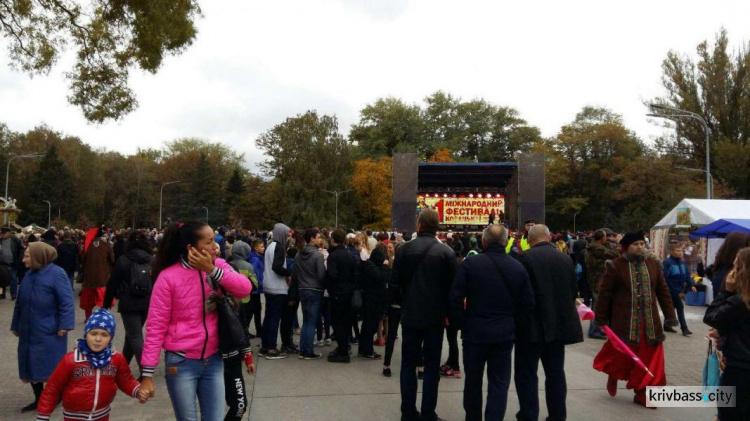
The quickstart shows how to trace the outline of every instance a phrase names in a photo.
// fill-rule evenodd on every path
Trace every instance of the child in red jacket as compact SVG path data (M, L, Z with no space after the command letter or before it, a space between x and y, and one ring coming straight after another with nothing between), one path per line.
M53 410L62 396L62 401L64 420L109 420L110 405L114 399L118 387L124 392L143 403L147 400L147 396L139 396L139 383L133 377L126 360L121 353L113 351L112 345L116 324L114 317L108 310L100 309L89 318L84 329L84 338L79 340L76 349L68 353L57 366L45 387L39 402L37 420L49 420Z

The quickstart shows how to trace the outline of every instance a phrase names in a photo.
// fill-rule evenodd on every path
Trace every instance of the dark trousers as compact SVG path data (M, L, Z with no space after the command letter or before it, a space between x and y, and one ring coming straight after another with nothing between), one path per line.
M349 349L349 332L352 325L353 313L351 305L351 294L337 294L331 296L330 299L332 318L332 322L336 339L338 345L335 352L344 355L348 355Z
M487 367L488 389L487 403L484 416L486 420L503 420L506 411L508 390L510 384L512 341L497 343L483 344L463 342L465 383L464 388L463 404L466 414L466 421L482 420L483 382L485 367Z
M237 420L241 420L247 409L247 399L243 371L243 358L241 354L233 357L224 359L224 374L225 396L225 401L229 409L224 419L226 421Z
M249 332L249 328L253 320L254 320L255 329L257 337L262 337L262 323L261 319L262 307L261 298L260 294L251 294L250 302L243 304L242 306L247 322L248 333Z
M452 325L448 325L445 329L448 343L449 347L449 354L446 363L452 370L460 371L459 357L458 338L458 330Z
M317 333L317 340L330 339L331 335L331 317L330 298L324 296L322 302L321 311L320 311L316 327Z
M288 295L284 295L285 300L283 304L281 316L280 329L282 344L282 346L294 346L293 337L293 331L294 327L293 324L300 304L297 302L292 306L288 306Z
M670 291L674 307L676 311L680 325L682 331L687 330L687 327L684 310L684 304L678 292L677 293Z
M375 299L365 296L362 309L361 311L363 318L361 333L359 339L359 348L358 353L364 355L370 355L374 353L373 342L373 337L377 331L378 325L383 313L383 302L379 299Z
M727 366L720 379L720 386L736 386L736 407L724 407L718 408L718 417L720 421L745 421L750 419L750 369L745 369L732 366Z
M136 312L120 313L125 331L125 338L122 352L128 363L130 363L134 355L140 369L141 365L141 358L144 341L143 334L143 327L146 321L148 310L141 312Z
M262 341L262 348L270 350L273 349L277 349L278 344L277 341L282 314L283 307L286 306L288 295L279 295L265 294L266 303Z
M417 418L416 400L417 396L417 369L422 349L424 353L424 364L425 368L422 393L421 420L438 420L435 411L437 405L439 384L440 377L439 372L442 349L444 327L440 326L418 329L402 326L402 360L400 378L402 420L412 420Z
M538 382L537 372L539 360L541 359L545 374L545 397L550 421L565 420L567 415L566 406L567 385L564 369L564 361L565 357L564 346L560 340L545 344L534 344L524 341L517 341L515 351L514 378L520 405L520 409L517 415L517 420L537 420L539 415Z
M395 341L397 336L401 318L401 308L398 308L390 306L388 310L388 334L386 341L384 360L384 366L389 367L391 362L392 356L394 349Z

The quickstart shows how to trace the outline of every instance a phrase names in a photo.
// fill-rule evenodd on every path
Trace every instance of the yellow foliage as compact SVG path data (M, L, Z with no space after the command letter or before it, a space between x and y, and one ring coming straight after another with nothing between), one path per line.
M452 157L452 150L445 148L436 151L434 155L429 158L428 162L433 163L453 163L456 161Z
M355 161L351 182L353 190L359 195L364 220L368 222L364 227L379 229L390 228L391 220L392 174L392 157L382 157L376 160L371 158Z

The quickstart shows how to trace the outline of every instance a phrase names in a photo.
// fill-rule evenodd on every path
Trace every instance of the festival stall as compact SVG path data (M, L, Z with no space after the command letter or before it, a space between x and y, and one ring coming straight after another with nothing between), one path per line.
M685 249L685 261L692 258L703 263L705 267L712 264L725 235L716 235L716 230L732 230L733 225L739 229L740 225L736 222L727 224L719 221L730 221L743 220L750 215L750 200L719 200L697 199L684 199L653 227L651 231L652 249L655 255L660 259L667 257L667 246L672 235L684 238L684 234L690 234L690 239L698 239L697 243L688 242L689 247ZM706 287L705 294L705 302L709 303L713 298L713 294L710 288L710 282L704 282ZM688 254L688 248L695 248L692 253ZM701 233L714 233L714 235L700 234Z

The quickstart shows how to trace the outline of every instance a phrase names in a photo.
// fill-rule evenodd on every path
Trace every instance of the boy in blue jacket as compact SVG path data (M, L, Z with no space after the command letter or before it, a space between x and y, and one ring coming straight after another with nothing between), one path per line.
M669 287L675 309L677 313L683 336L690 336L692 333L687 326L684 313L684 305L680 296L686 283L690 287L693 292L697 292L689 270L683 260L683 247L677 242L669 244L669 251L670 255L663 263L663 272ZM673 328L665 325L663 329L667 332L677 333Z
M244 305L247 318L248 325L254 317L257 337L261 337L262 333L261 312L262 312L261 295L263 293L264 259L265 246L263 240L254 240L251 245L251 251L246 260L253 266L255 275L258 281L258 288L253 289L251 293L251 299L249 303Z

